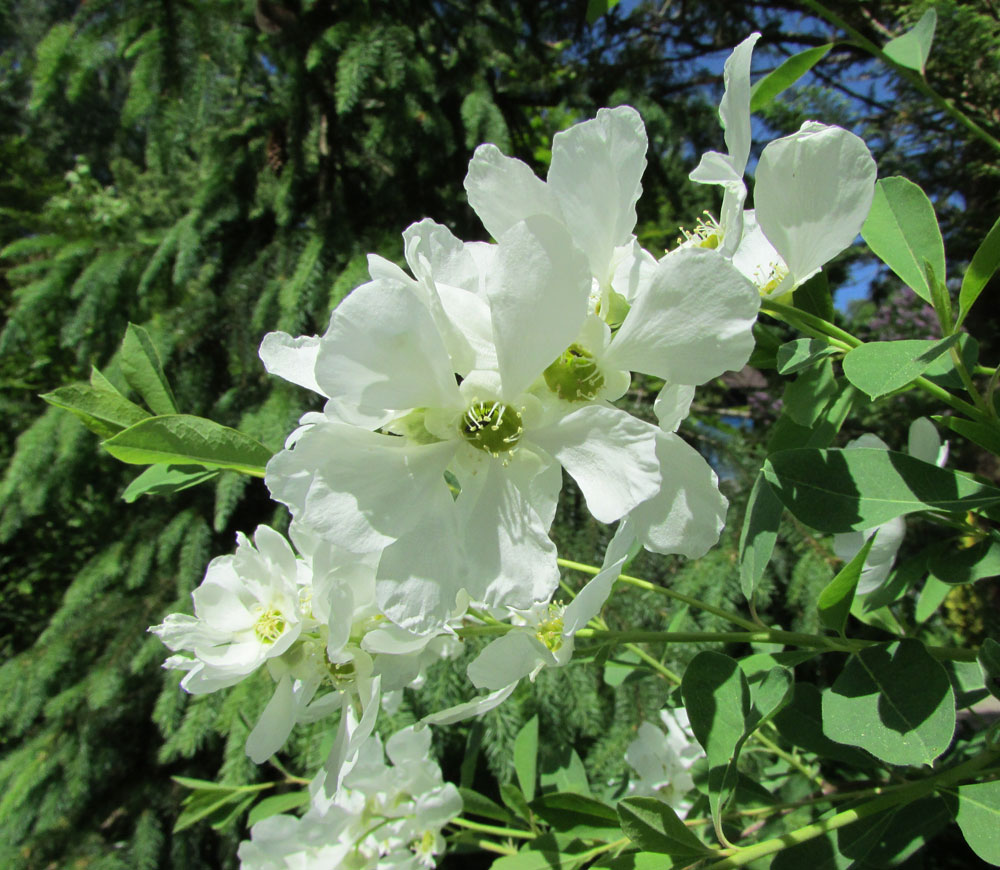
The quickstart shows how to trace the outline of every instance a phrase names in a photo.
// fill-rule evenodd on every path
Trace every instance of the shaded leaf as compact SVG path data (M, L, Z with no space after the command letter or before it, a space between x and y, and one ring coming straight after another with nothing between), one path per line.
M1000 866L1000 838L997 833L1000 829L1000 781L962 786L958 789L959 802L956 819L966 841L972 850L982 859L996 866Z
M784 507L782 503L774 494L762 473L757 476L749 498L739 541L740 575L741 590L748 601L752 601L772 555Z
M536 714L521 729L515 738L513 750L513 759L518 782L524 795L529 802L534 798L536 782L538 742L538 718Z
M876 537L877 533L870 536L861 549L837 574L821 592L817 601L820 619L825 627L842 634L851 608L858 582L866 560Z
M963 278L959 295L959 313L958 324L962 322L986 285L1000 265L1000 218L994 224L974 254Z
M163 370L158 354L146 330L135 324L129 323L121 349L121 366L122 372L130 387L140 394L147 405L156 415L170 415L179 413L176 402Z
M755 83L751 90L750 111L755 113L769 103L782 92L797 81L823 58L833 47L833 43L807 49L787 59L773 71Z
M215 478L220 472L213 470L207 470L200 466L168 465L152 465L130 483L122 494L122 499L128 503L133 503L140 495L162 495L180 491Z
M834 355L837 351L821 339L799 339L782 344L776 351L776 363L777 371L781 374L794 374L809 367L815 362L826 357Z
M679 861L690 862L711 852L684 824L673 809L663 801L649 797L635 797L622 800L618 805L618 814L623 832L644 851L666 854Z

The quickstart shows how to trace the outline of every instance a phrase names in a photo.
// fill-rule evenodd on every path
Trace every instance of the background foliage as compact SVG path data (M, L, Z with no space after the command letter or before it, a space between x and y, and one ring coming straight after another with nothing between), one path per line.
M261 484L229 474L168 499L119 500L133 472L111 460L76 419L36 398L99 367L123 390L116 352L128 321L144 324L158 345L182 412L205 415L278 447L310 398L263 371L255 351L265 331L322 332L332 306L366 276L366 252L401 257L400 230L429 215L465 238L482 236L460 186L474 145L491 140L544 173L552 133L608 104L639 107L652 139L640 213L640 238L651 251L673 245L678 225L717 205L712 191L686 181L700 153L721 143L716 113L722 58L752 29L764 30L762 66L828 39L833 30L803 3L625 2L589 25L581 2L278 2L149 0L0 4L0 293L5 315L0 348L0 859L2 867L177 868L233 866L244 819L235 817L170 834L185 792L168 778L178 774L239 784L282 775L254 767L242 753L247 730L267 696L263 681L195 700L178 691L176 676L160 671L164 648L144 631L171 610L185 610L211 556L231 551L235 531L285 523ZM944 230L951 274L957 274L996 217L1000 176L988 150L860 50L838 46L815 73L766 110L759 129L782 135L812 117L852 127L872 145L882 174L905 174L931 194ZM447 775L511 780L511 743L524 721L537 712L544 732L568 722L552 761L575 746L592 782L622 782L624 749L640 720L655 715L667 691L650 679L612 688L589 668L552 671L479 723L437 737ZM640 557L631 571L713 603L740 606L734 532L778 400L763 374L748 370L703 390L684 434L715 460L735 506L721 547L696 563ZM1000 23L992 3L937 0L938 32L927 79L995 136L1000 128L994 97L1000 84ZM793 629L815 630L802 607L832 575L830 545L789 524L763 590L763 615ZM896 329L901 337L927 337L927 317L894 278L847 259L833 270L874 291L849 314L852 331ZM830 3L830 7L879 43L920 17L928 2ZM618 597L609 621L621 627L715 626L630 589ZM599 563L605 541L569 488L555 530L561 553ZM436 668L421 698L407 700L387 729L461 699L465 667L450 661ZM995 586L945 603L956 636L974 638L998 612ZM315 767L322 754L321 730L299 729L285 764L296 773ZM897 446L900 420L920 409L903 399L859 420ZM993 351L999 313L984 294L969 331ZM926 866L973 866L974 860L948 844ZM639 383L629 398L647 416L652 385ZM699 650L671 646L666 664L679 668ZM480 768L459 770L468 747L482 749Z

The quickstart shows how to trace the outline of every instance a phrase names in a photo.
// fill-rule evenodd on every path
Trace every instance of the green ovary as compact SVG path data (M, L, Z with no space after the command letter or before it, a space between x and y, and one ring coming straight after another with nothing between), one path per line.
M536 637L553 653L557 652L563 644L563 621L562 617L563 607L550 603L548 616L537 624Z
M270 644L277 640L284 631L287 623L282 614L276 609L271 607L261 613L254 626L254 631L258 639L263 643Z
M511 408L499 402L476 402L471 405L463 416L459 425L460 434L468 443L496 458L512 451L520 439L523 432L522 420L520 414Z
M593 355L579 345L573 344L556 360L545 369L543 376L548 388L562 399L571 402L592 400L597 397L599 391L604 384L604 378L599 369Z

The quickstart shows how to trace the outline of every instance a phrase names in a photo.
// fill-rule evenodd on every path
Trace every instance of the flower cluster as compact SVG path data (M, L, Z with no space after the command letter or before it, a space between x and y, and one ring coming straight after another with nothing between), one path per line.
M650 796L659 798L679 813L686 813L692 806L686 795L695 787L690 768L700 759L705 757L705 752L697 743L690 732L688 716L684 708L665 708L659 712L663 729L648 721L640 725L636 739L631 742L626 750L625 761L636 773L629 781L628 796Z
M441 829L462 810L462 801L454 785L443 782L440 768L430 757L430 730L410 727L395 733L384 746L377 734L366 739L334 795L328 797L322 772L310 785L311 799L307 812L301 817L277 815L259 821L251 828L251 840L241 843L239 853L243 870L285 870L289 868L389 868L407 870L435 867L437 855L445 849Z
M215 692L266 667L275 691L246 744L249 755L259 763L280 749L295 724L340 712L339 730L326 766L314 782L311 808L301 819L280 816L260 822L240 851L245 866L433 866L443 824L459 811L458 796L427 758L429 731L408 729L388 739L389 768L373 731L378 710L404 687L418 685L423 667L455 646L458 628L470 621L498 635L467 668L470 682L488 694L426 718L439 724L482 713L506 699L522 679L571 660L576 634L599 614L627 557L639 548L699 558L718 541L727 506L710 465L677 434L697 387L748 362L761 294L788 294L854 240L871 202L875 165L861 140L844 130L813 123L765 147L756 173L755 210L743 210L750 145L749 68L755 34L738 47L725 66L726 92L720 109L728 154L707 153L691 178L725 187L721 220L706 220L661 258L640 247L634 230L648 143L640 115L627 105L608 110L555 136L546 180L489 144L476 149L465 182L468 198L493 242L465 242L428 218L403 232L406 269L376 255L369 256L369 279L340 302L323 336L266 335L259 354L267 371L323 396L324 410L308 413L266 467L266 486L291 513L291 541L262 525L251 542L241 535L235 555L214 560L194 597L195 616L172 614L152 630L175 652L166 665L185 671L181 686L191 692ZM549 534L565 472L575 480L593 517L618 526L599 573L566 605L553 599L560 578ZM668 738L649 724L628 751L639 780L681 807L691 755L682 719L664 715ZM657 425L615 407L637 373L663 384L653 405Z

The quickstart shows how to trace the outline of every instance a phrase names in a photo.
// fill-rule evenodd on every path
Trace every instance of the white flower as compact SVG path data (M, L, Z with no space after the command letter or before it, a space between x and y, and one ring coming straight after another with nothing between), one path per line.
M702 224L688 242L696 245L721 249L723 253L732 256L743 234L743 206L747 193L744 176L749 157L751 140L750 105L750 68L753 49L761 33L753 33L737 46L724 64L724 94L719 107L719 114L724 132L724 138L729 153L709 152L703 155L699 164L688 176L696 182L723 185L724 192L720 224Z
M838 558L849 561L861 550L867 540L874 535L875 539L863 566L856 591L860 595L873 591L885 582L895 562L896 555L905 535L906 525L903 517L897 517L876 527L858 531L836 534L833 540L833 549ZM948 444L942 442L932 422L925 417L914 419L909 428L908 441L908 455L942 467L947 460ZM889 450L888 445L874 434L866 433L846 444L846 449L863 448L879 448Z
M426 631L451 615L463 589L475 600L525 609L548 598L558 579L554 548L547 536L561 482L560 465L576 478L594 516L612 522L658 491L659 480L654 427L612 407L590 403L578 408L549 400L536 389L546 369L572 341L586 317L589 277L585 260L558 223L542 215L507 228L496 245L477 249L476 258L490 308L496 370L474 370L456 385L456 365L429 309L410 288L380 280L359 287L336 309L315 357L315 379L325 393L382 421L383 433L324 419L297 433L291 446L268 464L267 483L274 497L290 506L296 523L357 552L383 550L378 569L378 602L383 611L403 627ZM446 470L457 480L461 491L455 500L444 477Z
M691 802L685 797L694 786L690 770L694 763L706 754L690 732L688 716L683 708L672 709L666 708L659 714L666 732L650 722L644 722L640 725L636 739L630 743L624 758L637 775L630 779L628 791L629 796L655 796L682 814L691 808Z
M719 109L729 154L707 153L689 177L698 182L725 186L721 223L700 226L684 244L717 248L733 259L734 265L757 285L763 295L782 295L794 290L855 240L871 207L877 168L863 140L842 128L806 121L798 132L768 143L757 165L754 189L755 210L741 211L747 191L743 180L750 149L750 64L752 49L760 34L753 34L736 47L725 65L725 91Z
M571 603L565 606L554 603L541 603L527 611L514 611L515 624L505 633L485 647L468 668L468 677L477 688L490 690L489 694L427 716L424 721L434 724L446 724L482 714L502 703L512 692L521 678L528 677L533 681L545 666L561 667L572 659L576 633L599 614L629 554L631 540L617 535L609 545L601 571L583 587Z
M162 624L149 628L172 650L182 650L194 654L170 657L165 666L187 670L181 684L187 691L198 694L211 692L236 684L267 661L283 654L298 638L305 617L300 608L299 584L306 581L307 566L300 562L285 539L263 524L255 532L252 545L241 532L237 536L238 546L235 555L213 559L200 586L192 593L195 615L169 614Z
M457 788L442 779L440 768L430 755L430 730L410 727L394 734L383 747L378 736L366 738L338 788L331 789L324 774L318 775L310 787L312 797L309 809L301 818L283 815L270 817L252 826L251 840L241 843L238 852L243 870L271 870L278 867L299 870L329 870L336 867L367 868L382 867L411 870L434 867L445 845L440 830L463 809ZM392 763L386 764L385 753Z

